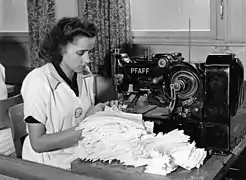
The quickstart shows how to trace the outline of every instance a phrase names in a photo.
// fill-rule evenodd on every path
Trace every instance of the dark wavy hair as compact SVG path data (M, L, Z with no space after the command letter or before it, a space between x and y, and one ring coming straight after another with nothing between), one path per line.
M68 43L72 43L73 42L75 38L82 36L83 37L95 37L97 34L97 29L95 25L87 20L86 19L82 20L76 17L64 17L57 22L51 30L46 36L40 45L39 56L41 58L45 60L46 61L56 63L60 63L62 59L62 54L61 52L63 47L65 47Z

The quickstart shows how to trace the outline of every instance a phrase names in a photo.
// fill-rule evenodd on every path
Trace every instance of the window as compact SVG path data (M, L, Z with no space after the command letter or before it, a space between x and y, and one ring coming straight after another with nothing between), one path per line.
M28 32L28 23L27 6L27 2L22 0L0 0L0 32Z
M20 40L21 41L27 41L28 33L28 23L27 0L0 0L0 39L16 38Z
M219 11L217 7L220 7L217 0L131 0L131 24L134 38L158 38L162 37L168 39L184 39L189 37L189 34L194 39L200 39L209 38L211 39L216 38L217 28L217 15Z

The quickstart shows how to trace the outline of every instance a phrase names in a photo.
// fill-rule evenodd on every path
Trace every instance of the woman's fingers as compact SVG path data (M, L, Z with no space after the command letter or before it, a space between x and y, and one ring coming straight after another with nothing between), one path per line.
M114 100L111 100L110 102L110 106L111 108L114 104Z
M117 108L119 103L118 100L111 100L110 103L111 108L113 106L117 106Z
M115 100L115 104L118 108L119 104L119 101L117 100Z
M103 111L105 108L106 104L104 103L98 103L95 107L96 111Z
M116 107L114 106L118 107L119 105L119 101L117 100L110 100L112 101L107 101L103 103L100 103L96 104L94 108L97 110L95 111L101 111L105 110L106 105L107 106L114 107L112 106Z

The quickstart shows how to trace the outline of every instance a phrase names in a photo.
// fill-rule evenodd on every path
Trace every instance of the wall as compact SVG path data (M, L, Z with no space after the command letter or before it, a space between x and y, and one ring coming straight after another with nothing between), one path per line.
M140 55L144 55L144 49L148 47L150 47L150 49L153 54L162 52L163 53L181 52L186 61L189 61L189 58L191 62L202 62L206 61L206 59L209 53L214 52L218 52L222 51L231 52L235 53L240 59L242 62L245 68L246 69L246 46L242 45L234 45L230 47L227 48L223 46L206 45L202 44L192 45L189 50L189 46L184 44L185 45L175 45L171 44L157 45L141 45L137 44L133 45L133 48L130 53L131 56ZM244 77L246 80L246 70L244 72Z
M246 69L246 18L246 14L245 7L246 9L246 4L245 0L232 0L234 1L227 0L223 0L226 2L225 11L225 17L223 22L217 19L218 25L217 35L217 39L209 40L192 40L190 44L189 43L188 40L179 40L177 39L173 40L167 39L163 39L147 40L134 40L134 47L130 54L137 55L144 55L144 48L150 47L152 53L165 52L181 52L187 61L189 60L196 62L204 62L207 56L210 52L227 51L232 52L238 55L243 64ZM246 70L244 77L246 80ZM191 46L189 50L189 45Z
M2 34L0 38L0 62L5 66L6 78L6 83L9 84L21 84L21 83L28 72L29 71L28 66L29 68L29 49L28 38L26 35L21 38L16 37L19 36L15 34L17 36L11 36L11 34L7 34L7 35ZM20 34L19 34L20 37L22 35Z
M7 83L14 84L21 83L26 74L28 70L30 60L29 56L30 52L29 53L28 34L26 33L16 33L12 34L6 33L0 33L0 62L6 66L7 79ZM241 44L237 42L246 42L246 22L246 11L242 10L246 8L246 4L245 0L233 0L233 2L229 0L228 8L227 8L229 19L227 27L228 31L226 31L227 39L232 42L230 49L238 55L246 68L246 48L245 44ZM150 43L144 43L135 43L134 47L139 47L134 49L133 54L143 54L143 47L150 46L153 53L160 52L182 52L182 53L186 59L189 59L189 50L187 42L179 43L181 42L164 42L152 44ZM192 42L190 57L192 61L205 61L208 54L212 51L218 51L218 45L214 42ZM56 13L57 20L64 16L77 16L78 12L78 8L77 0L56 0Z
M6 70L6 83L9 84L21 84L24 78L29 71L30 59L30 54L28 38L28 34L27 32L19 33L13 33L5 32L7 33L0 32L0 63L1 63L5 66ZM56 15L57 19L59 19L64 16L75 16L78 14L77 7L77 0L56 0ZM0 7L0 12L1 11L3 10L1 8L7 8L7 6Z

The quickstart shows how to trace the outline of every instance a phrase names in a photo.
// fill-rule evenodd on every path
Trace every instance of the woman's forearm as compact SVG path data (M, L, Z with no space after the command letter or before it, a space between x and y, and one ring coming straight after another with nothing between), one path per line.
M49 134L44 134L38 138L36 140L34 144L33 142L33 149L37 152L42 153L40 152L45 152L57 150L71 147L76 144L77 144L79 139L81 139L81 134L82 130L75 130L75 127L60 132Z

